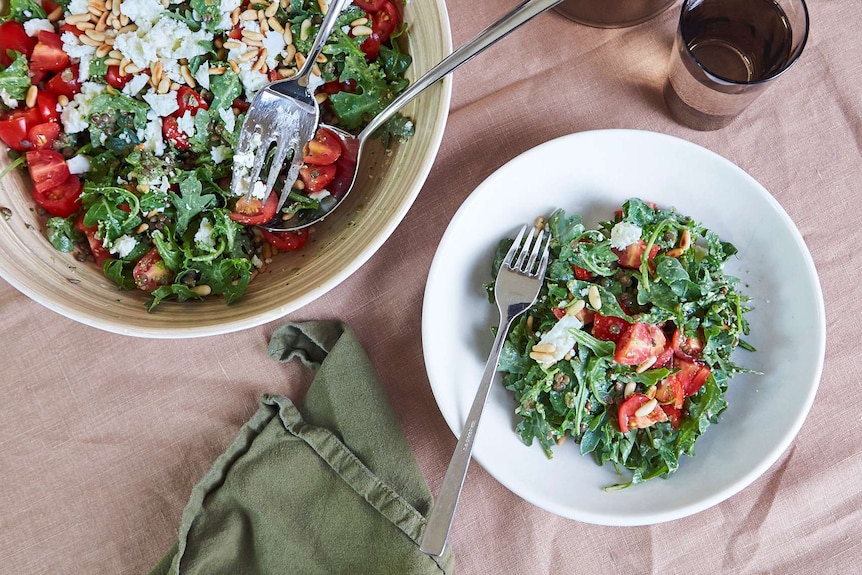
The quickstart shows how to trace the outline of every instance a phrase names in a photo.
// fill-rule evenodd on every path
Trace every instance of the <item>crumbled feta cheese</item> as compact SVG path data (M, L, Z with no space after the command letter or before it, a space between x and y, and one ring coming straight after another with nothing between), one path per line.
M641 239L642 229L635 224L627 222L619 222L612 228L611 233L610 244L612 248L621 250Z
M276 58L280 56L284 56L283 52L286 46L283 34L279 33L274 30L269 30L265 35L262 41L264 47L267 51L267 55L266 62L269 69L275 69L278 64Z
M149 104L152 109L158 116L167 117L179 109L179 106L175 92L169 92L166 94L158 94L152 90L143 96L143 100Z
M121 2L120 12L125 15L140 28L142 25L150 29L162 16L164 8L158 0L140 0L128 1Z
M81 87L81 92L75 95L74 99L61 111L61 120L64 126L65 132L69 134L82 132L88 128L88 119L90 107L89 102L105 90L105 85L94 82L84 82Z
M39 31L43 31L54 32L54 28L51 22L46 19L32 19L24 22L23 26L27 35L33 37L37 36Z
M331 195L329 191L325 189L319 191L310 193L308 195L309 198L313 200L320 200Z
M71 0L69 4L67 9L70 14L83 14L88 12L89 4L89 0Z
M554 351L548 354L552 359L551 361L539 363L546 369L562 359L566 354L573 349L577 341L570 331L582 329L583 323L574 316L565 315L546 333L542 335L539 344L553 344L555 347Z
M211 149L211 156L213 160L216 164L219 164L226 160L231 158L231 148L227 146L221 145L215 147Z
M123 87L122 92L126 95L132 97L136 96L149 82L149 76L145 74L137 74L132 76L131 80Z
M235 128L236 117L233 112L232 108L222 108L218 110L218 112L220 117L224 123L227 131L232 133Z
M70 174L81 174L90 170L91 165L88 157L80 154L67 160L67 164Z
M315 93L319 87L323 85L325 82L322 76L312 73L308 79L308 83L307 87L310 93Z
M193 137L195 133L194 119L190 110L186 110L182 116L178 118L177 125L180 131L184 133L190 137Z
M267 84L269 83L268 76L261 72L243 68L241 64L239 75L242 83L245 89L249 99ZM245 65L250 64L247 62L242 63ZM309 80L309 86L311 83Z
M215 248L215 242L212 236L214 229L212 224L207 217L202 217L199 227L194 237L195 243L211 248Z
M252 264L258 269L262 267L263 263L257 255L253 255L251 259Z
M136 239L127 235L122 235L114 241L111 246L105 246L103 241L103 246L107 248L110 253L118 255L118 257L123 258L130 254L138 244Z
M266 187L263 181L256 181L252 189L251 195L255 198L263 200L266 191Z
M162 135L162 120L154 110L150 110L147 114L148 123L145 128L138 131L137 136L144 144L144 148L152 152L157 156L163 155L165 150L165 144Z
M210 88L209 67L205 62L204 64L200 65L197 70L193 77L197 83L203 88L208 90Z
M3 104L10 108L17 108L18 104L17 100L11 97L5 89L0 89L0 100L2 100Z

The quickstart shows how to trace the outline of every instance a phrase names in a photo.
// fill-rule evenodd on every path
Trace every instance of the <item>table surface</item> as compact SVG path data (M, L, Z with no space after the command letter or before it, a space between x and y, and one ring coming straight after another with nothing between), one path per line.
M803 58L728 128L703 134L675 124L664 108L661 91L679 6L638 27L614 30L590 29L549 12L455 72L449 123L434 167L411 211L378 253L339 287L285 319L295 320L338 318L351 323L376 367L407 439L434 494L438 490L455 441L437 408L425 374L419 329L427 270L448 222L467 195L499 166L531 147L564 134L600 128L634 128L673 134L715 151L743 168L769 189L800 229L818 270L826 304L828 341L825 365L815 404L795 441L769 470L742 492L697 515L656 526L619 528L589 525L557 517L516 497L477 465L471 467L451 538L459 574L580 572L589 558L592 572L855 573L862 558L862 449L854 436L862 431L862 394L858 393L862 352L859 348L862 253L862 214L858 191L862 161L862 69L858 44L862 4L851 0L810 0L811 34ZM0 358L0 573L142 573L154 565L175 538L180 515L191 489L255 409L262 392L289 393L308 376L266 358L267 337L283 320L229 335L184 341L143 340L111 334L76 323L38 305L0 279ZM447 1L456 47L516 4L513 0Z

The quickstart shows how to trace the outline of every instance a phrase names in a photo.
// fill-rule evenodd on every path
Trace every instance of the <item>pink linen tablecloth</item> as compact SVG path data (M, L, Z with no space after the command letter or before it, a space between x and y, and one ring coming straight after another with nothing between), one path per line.
M862 297L862 204L859 199L862 160L862 70L858 24L862 19L862 5L854 0L810 0L811 36L801 60L727 129L703 134L678 125L666 113L660 94L679 5L646 24L622 30L598 30L575 24L554 13L545 14L455 73L450 119L438 158L420 196L390 240L355 274L322 298L289 316L291 320L338 318L350 323L376 366L404 432L434 493L438 490L455 441L436 406L424 370L419 326L427 271L441 235L461 202L491 172L526 149L563 134L599 128L636 128L672 134L703 145L739 165L769 189L800 229L818 270L826 304L828 343L824 373L814 405L795 442L763 476L729 500L694 516L651 527L619 528L595 526L559 518L516 497L476 465L471 467L451 538L459 574L643 573L854 573L862 569L862 447L860 316ZM0 572L20 574L138 574L152 567L175 538L180 515L191 489L256 408L260 393L289 393L305 376L266 357L267 338L281 321L230 335L185 341L142 340L102 332L56 315L0 281L0 564ZM516 0L448 0L455 46L510 9Z

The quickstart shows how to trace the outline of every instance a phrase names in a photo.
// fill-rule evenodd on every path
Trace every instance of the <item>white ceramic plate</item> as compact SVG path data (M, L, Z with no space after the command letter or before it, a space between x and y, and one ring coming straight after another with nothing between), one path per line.
M459 435L479 382L492 340L489 327L497 321L496 309L487 302L481 285L489 280L494 250L500 239L513 236L518 227L559 207L582 215L588 227L607 219L627 198L636 196L694 217L740 249L725 270L741 278L745 292L753 299L754 310L747 316L753 329L749 340L759 352L735 351L734 361L766 374L732 378L727 397L729 405L719 424L713 426L698 440L696 458L684 457L677 474L617 492L604 492L601 488L621 481L611 466L598 467L592 458L580 456L573 441L557 448L549 461L537 443L527 448L515 433L514 397L496 379L476 439L474 458L503 485L528 501L558 515L590 523L613 525L646 525L681 518L715 505L749 485L777 460L797 434L813 401L820 378L825 348L825 312L816 271L803 239L787 214L762 186L732 163L701 147L673 137L642 131L610 130L573 134L546 143L524 153L493 173L462 205L443 236L430 271L424 300L422 330L425 360L435 399L451 430Z

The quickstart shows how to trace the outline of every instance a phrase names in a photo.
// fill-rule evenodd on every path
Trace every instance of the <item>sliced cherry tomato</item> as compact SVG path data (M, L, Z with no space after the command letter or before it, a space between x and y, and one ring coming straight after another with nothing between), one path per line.
M673 348L668 344L665 349L657 357L656 361L652 367L657 368L668 366L674 356L673 352Z
M81 85L78 79L79 71L79 66L75 64L57 73L46 83L45 88L48 92L58 96L62 95L72 99L81 89Z
M381 9L383 5L387 0L354 0L353 4L359 8L367 13L375 12Z
M373 60L377 58L379 54L381 43L379 36L375 33L373 33L364 40L360 46L361 50L365 53L367 60Z
M336 173L336 167L333 163L328 165L309 165L303 166L300 170L300 176L305 185L305 193L314 193L325 189L328 184L334 180Z
M623 250L611 249L618 257L620 266L632 269L640 268L642 255L645 251L648 244L643 240L640 240L628 246ZM656 256L659 250L659 246L654 244L650 250L648 258L650 261Z
M618 342L626 329L630 324L626 320L612 316L606 316L596 313L593 320L592 335L600 340Z
M55 33L42 30L37 35L38 40L33 50L29 63L31 71L57 71L61 70L69 65L69 57L63 49L62 41L59 35Z
M237 25L233 27L229 33L229 38L237 40L241 39L242 35L242 28L241 28L238 23Z
M28 130L26 118L21 116L0 120L0 139L9 147L14 150L21 151L26 151L32 148L32 145L28 139Z
M68 178L70 174L68 166L65 160L61 154L52 150L34 150L26 153L26 159L31 179L34 185L36 192L44 193L49 191L63 182Z
M0 24L0 64L4 68L10 65L13 60L11 56L7 53L7 49L24 54L29 59L37 42L35 38L28 36L22 23L12 20Z
M38 108L34 107L32 108L21 108L4 112L0 117L2 119L22 118L24 119L28 129L35 125L44 122Z
M697 337L689 338L685 336L681 330L677 329L674 333L671 340L671 344L674 354L678 357L690 361L694 361L700 358L703 348L703 343L701 339Z
M697 393L704 384L711 373L711 369L707 366L695 363L691 363L677 358L674 363L676 367L680 367L681 371L686 370L691 374L689 378L683 382L685 398L691 396Z
M65 23L59 27L59 33L62 38L62 34L69 32L73 34L77 37L85 33L84 31L78 28L74 25Z
M322 165L332 164L338 159L342 152L342 149L339 137L331 131L325 128L320 128L313 139L307 145L305 151L303 160L305 164Z
M233 211L230 215L231 219L241 224L248 225L256 225L266 223L274 217L277 206L276 194L271 193L267 199L266 203L262 204L261 200L256 198L246 201L245 197L240 197L237 201Z
M111 255L109 251L105 249L100 239L96 238L95 234L97 230L97 226L85 226L83 220L85 213L81 212L76 219L75 228L86 236L91 252L98 266L101 267L106 260L111 259Z
M626 328L617 342L614 360L618 363L624 365L639 365L651 357L657 357L662 354L666 346L666 337L659 326L637 322Z
M232 103L232 107L240 112L240 113L245 112L249 109L250 105L248 101L239 98L235 98Z
M327 188L335 198L339 198L349 189L353 182L355 176L356 166L356 160L342 145L342 151L340 157L335 161L336 173L335 178Z
M145 254L136 264L133 269L132 276L138 289L148 292L152 292L160 286L170 284L173 280L174 275L164 262L155 246L150 251Z
M618 412L619 428L624 433L634 429L639 429L649 427L658 422L667 421L668 417L663 409L657 404L650 413L642 416L634 415L640 408L651 400L647 395L636 393L631 396L620 405Z
M39 90L37 94L37 100L36 107L39 111L41 117L44 122L51 122L58 123L60 120L60 113L57 109L58 104L56 95L46 91Z
M181 151L188 150L190 146L187 134L180 130L177 118L173 116L168 116L163 119L162 131L165 138L173 147Z
M587 270L583 268L574 265L572 266L576 279L584 281L588 281L594 278L594 274Z
M109 66L105 75L105 81L111 86L121 91L131 79L132 75L128 74L120 75L119 66Z
M202 96L188 86L181 86L177 92L177 99L179 106L179 110L175 113L179 116L184 115L186 111L190 111L193 116L201 109L206 110L208 109L208 105Z
M552 312L556 318L558 320L562 319L566 314L566 310L561 308L553 307Z
M27 138L34 149L39 150L51 148L56 141L60 133L60 125L56 122L46 122L32 127L28 132Z
M305 244L308 238L309 232L308 228L304 228L297 231L273 232L263 229L261 231L266 241L277 249L284 251L293 251L301 249Z
M82 189L82 183L77 175L69 175L62 183L45 191L34 190L33 196L36 203L42 207L47 212L52 215L65 218L70 216L77 211L81 207L80 196Z
M381 7L372 16L372 26L373 34L376 34L381 43L385 43L398 26L400 20L398 12L393 3L388 0L384 0Z
M342 92L355 93L356 89L356 81L352 78L342 82L335 80L323 84L321 91L330 95Z
M673 429L678 429L679 427L682 416L682 410L670 405L662 405L661 408L665 413L667 417L670 422Z

